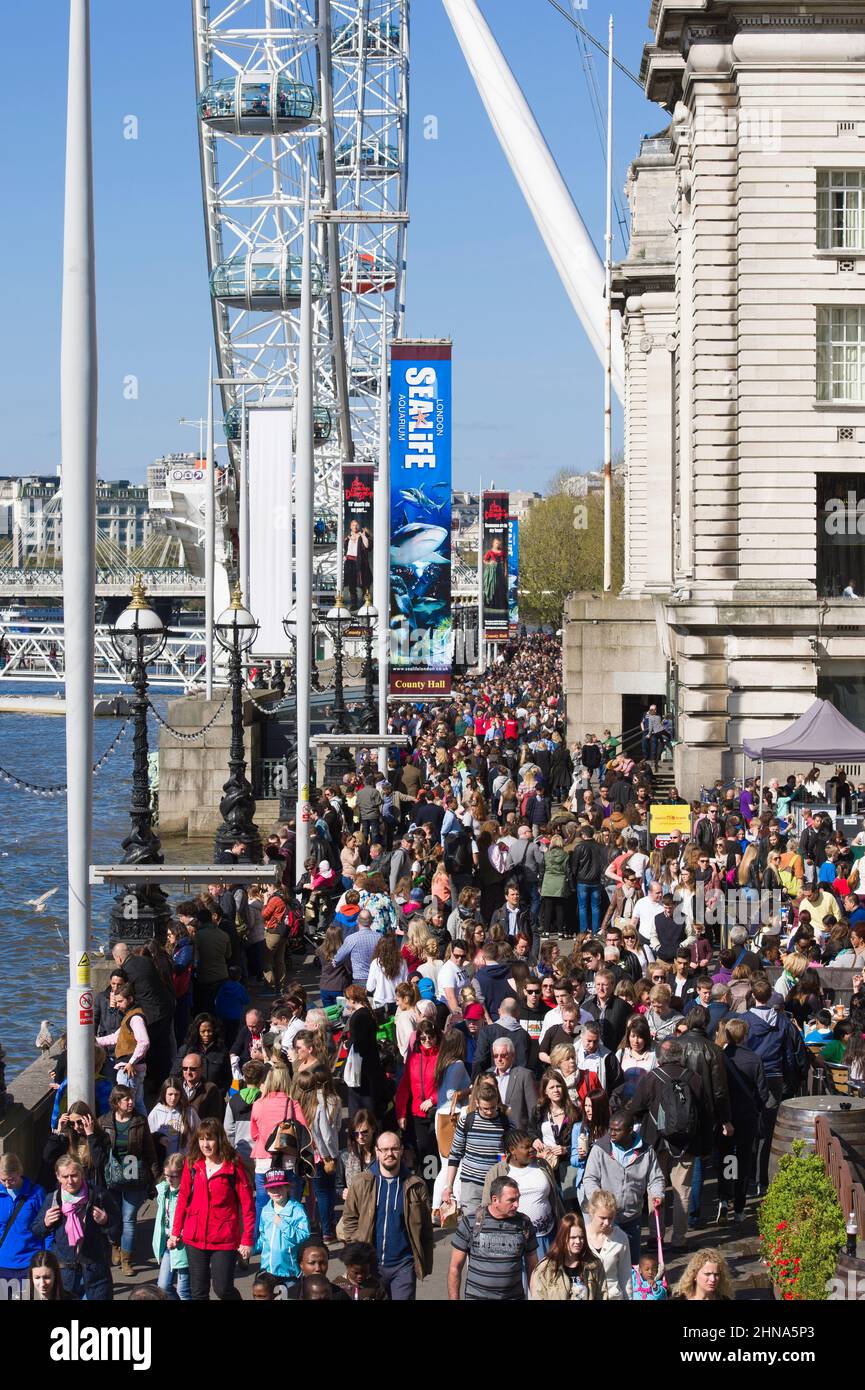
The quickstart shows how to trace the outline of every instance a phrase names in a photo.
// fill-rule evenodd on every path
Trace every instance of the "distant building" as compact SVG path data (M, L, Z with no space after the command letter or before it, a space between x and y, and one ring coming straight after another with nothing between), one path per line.
M12 563L19 566L31 564L59 564L62 558L62 482L59 474L0 477L0 536L10 543ZM124 480L97 480L96 521L98 542L114 553L129 557L147 542L153 530L153 521L150 514L147 487Z

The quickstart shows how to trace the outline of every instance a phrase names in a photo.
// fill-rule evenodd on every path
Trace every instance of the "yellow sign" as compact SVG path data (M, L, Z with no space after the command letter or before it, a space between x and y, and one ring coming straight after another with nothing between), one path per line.
M649 812L649 836L668 835L675 831L680 831L685 835L689 834L691 829L691 811L688 805L671 805L651 804Z
M91 978L90 963L89 956L85 953L79 959L77 963L77 983L80 985L89 985Z

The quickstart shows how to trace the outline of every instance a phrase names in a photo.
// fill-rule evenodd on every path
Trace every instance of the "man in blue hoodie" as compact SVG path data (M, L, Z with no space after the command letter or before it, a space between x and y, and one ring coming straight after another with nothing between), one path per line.
M491 1018L495 1022L498 1018L500 1005L504 998L511 997L518 999L517 992L510 981L513 965L511 961L498 961L498 945L493 942L484 944L484 953L487 963L477 971L475 984Z
M6 1297L10 1297L10 1289L19 1288L19 1297L23 1297L17 1281L27 1282L31 1256L43 1248L44 1240L34 1237L31 1228L47 1195L42 1188L25 1176L20 1159L13 1152L0 1156L0 1280L7 1281Z
M417 1281L431 1273L433 1261L433 1231L430 1201L424 1176L413 1176L403 1164L403 1145L397 1133L385 1131L376 1142L376 1159L367 1171L356 1177L348 1193L337 1234L346 1242L361 1241L374 1245L382 1284L393 1301L414 1301Z
M774 989L768 978L757 976L752 983L753 1005L748 1011L738 1016L748 1023L748 1035L744 1045L760 1057L771 1098L770 1104L762 1110L760 1131L761 1147L757 1170L758 1194L764 1193L768 1185L768 1168L772 1138L781 1100L796 1094L808 1068L808 1056L802 1036L786 1013L769 1005Z

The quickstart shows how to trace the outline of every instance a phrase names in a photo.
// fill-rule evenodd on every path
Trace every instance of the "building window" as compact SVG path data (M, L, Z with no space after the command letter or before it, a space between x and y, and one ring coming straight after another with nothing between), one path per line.
M818 250L865 250L865 218L862 213L865 199L865 170L830 170L817 172L817 240Z
M858 597L865 597L865 475L850 473L835 474L818 473L816 479L817 509L816 583L818 597L841 598L847 588Z
M862 403L865 399L865 307L817 306L817 399L823 401Z

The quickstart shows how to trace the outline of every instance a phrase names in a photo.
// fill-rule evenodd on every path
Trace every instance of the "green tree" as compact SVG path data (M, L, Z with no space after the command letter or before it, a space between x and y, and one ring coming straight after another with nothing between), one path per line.
M601 591L603 586L603 491L594 491L580 499L563 490L568 478L560 473L554 481L554 492L534 504L520 527L520 620L560 625L565 602L574 591ZM623 488L614 477L612 526L613 542L613 592L618 592L623 582L624 550L624 499Z

